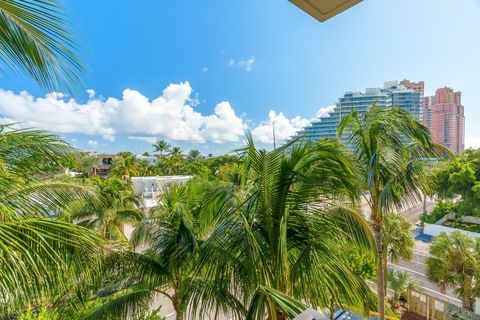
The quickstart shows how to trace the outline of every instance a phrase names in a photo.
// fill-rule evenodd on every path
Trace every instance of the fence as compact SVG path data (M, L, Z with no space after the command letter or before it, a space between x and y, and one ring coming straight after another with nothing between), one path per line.
M474 313L450 303L429 295L425 293L412 290L408 290L407 295L408 309L424 317L428 320L476 320L480 320L480 315Z

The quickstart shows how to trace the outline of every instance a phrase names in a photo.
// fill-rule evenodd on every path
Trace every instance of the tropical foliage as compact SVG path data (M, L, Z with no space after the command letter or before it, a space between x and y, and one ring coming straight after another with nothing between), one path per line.
M441 199L449 201L461 199L452 209L454 213L459 215L480 216L480 150L467 150L460 158L449 161L442 167L438 168L433 171L433 175L435 182L435 186L434 190L437 196Z
M383 259L384 267L383 265L384 274L387 274L387 265L389 260L394 263L398 262L400 259L407 260L411 260L413 257L413 250L415 243L413 235L413 224L404 217L398 214L392 213L387 213L384 217L383 226L382 224L383 232Z
M359 165L359 180L362 190L366 190L365 199L370 208L370 217L375 238L378 259L377 274L377 286L379 317L381 320L385 319L385 283L383 241L383 227L385 214L394 210L395 206L399 207L406 201L420 201L422 197L421 190L425 189L424 185L431 183L427 177L423 159L437 158L449 153L446 149L434 143L427 128L413 118L411 114L403 110L392 108L379 108L373 105L362 115L355 110L342 119L337 132L339 137L343 137L352 150Z
M292 316L281 301L298 304L294 301L303 301L314 306L327 307L332 301L363 307L368 311L371 291L362 279L348 266L345 248L363 248L368 251L372 249L372 240L369 227L363 217L345 206L356 192L356 185L354 169L341 146L333 140L320 141L317 146L293 146L288 155L283 148L268 152L257 149L250 139L245 151L245 165L235 183L219 191L223 200L222 219L202 246L200 256L200 266L208 266L208 276L236 296L243 297L247 319L284 319Z
M477 240L459 231L455 231L449 234L443 232L435 238L430 248L430 256L427 260L427 274L430 280L436 283L442 292L446 292L447 287L453 288L458 295L462 298L464 308L471 311L473 310L473 299L475 295L480 293L480 284L477 279L480 275L480 240Z
M95 188L96 196L91 198L75 202L64 214L68 214L71 220L78 224L97 231L106 239L127 241L124 231L126 225L133 226L142 220L143 216L143 205L141 197L134 194L132 187L128 184L114 177L109 177L103 180L97 177L90 180Z
M97 249L102 242L99 237L85 228L61 221L55 217L64 208L75 201L90 197L91 193L88 189L73 183L58 181L38 180L34 178L42 173L45 168L54 167L56 163L72 157L72 149L57 136L34 130L18 130L10 126L0 125L0 211L0 294L2 301L0 315L5 315L26 305L46 301L76 281L73 277L83 275L83 270L88 269L92 261L89 257L96 255Z
M8 1L0 1L0 47L2 66L2 73L7 69L28 75L41 86L50 91L64 91L77 92L82 83L79 75L85 70L78 56L79 47L72 32L72 26L66 21L64 11L60 2L53 0L36 1L20 0L10 0Z
M164 140L158 140L153 144L154 152L159 152L160 157L162 157L164 152L166 152L170 151L170 147L172 147Z
M390 296L390 302L393 308L398 308L400 300L406 295L407 290L411 289L416 291L420 291L420 287L419 283L411 278L410 274L404 271L394 270L392 269L387 271L387 280L389 287L394 293Z

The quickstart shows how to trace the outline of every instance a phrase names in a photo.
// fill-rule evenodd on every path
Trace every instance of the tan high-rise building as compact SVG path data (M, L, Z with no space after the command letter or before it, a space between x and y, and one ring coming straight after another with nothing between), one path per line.
M410 89L421 93L421 98L425 97L424 96L424 81L415 82L411 82L410 80L405 79L401 81L400 80L400 84L404 86L408 89Z
M445 87L437 90L435 95L423 98L421 116L422 121L431 131L434 141L445 146L455 153L462 153L464 150L465 128L464 108L461 103L461 92L455 92L452 88Z

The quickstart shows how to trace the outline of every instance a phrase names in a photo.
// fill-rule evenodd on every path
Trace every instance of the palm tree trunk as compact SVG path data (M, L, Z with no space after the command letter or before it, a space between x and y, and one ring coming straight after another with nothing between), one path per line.
M180 307L180 301L177 295L177 293L175 293L172 297L172 304L175 311L176 316L175 319L178 320L183 320L184 318L183 312Z
M468 276L465 276L463 287L462 303L464 308L470 311L473 311L473 302L472 295L473 297L472 290L472 278Z
M423 213L426 214L427 212L427 197L426 193L424 193L423 202Z
M378 310L378 320L385 320L385 283L384 264L383 262L384 258L383 251L382 234L381 221L375 220L372 224L373 231L377 253L378 261L376 273L377 283L377 288Z
M388 284L386 278L386 277L388 270L388 250L387 252L386 248L382 248L383 254L383 260L382 258L383 266L383 275L385 280L384 283L384 291L385 295L388 295L388 290L387 292Z

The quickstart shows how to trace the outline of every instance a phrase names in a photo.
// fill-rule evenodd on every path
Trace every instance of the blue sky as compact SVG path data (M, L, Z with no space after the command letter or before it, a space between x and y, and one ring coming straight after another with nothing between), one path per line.
M68 14L78 27L79 38L86 49L84 59L90 70L84 79L88 88L94 90L68 102L68 97L48 96L29 80L11 75L0 79L0 117L5 121L19 121L57 132L79 148L101 152L128 150L138 153L151 150L150 142L157 137L167 139L172 144L216 154L230 150L241 144L244 129L253 130L259 141L268 146L273 120L281 136L287 136L310 121L319 110L333 104L345 91L381 86L384 81L398 79L425 80L427 94L432 94L436 88L446 86L462 91L466 117L466 147L480 147L480 127L477 123L480 113L476 96L479 92L480 46L477 35L480 28L480 0L447 0L367 0L322 24L308 16L286 0L233 0L187 1L79 0L67 2ZM164 111L153 112L154 107Z

